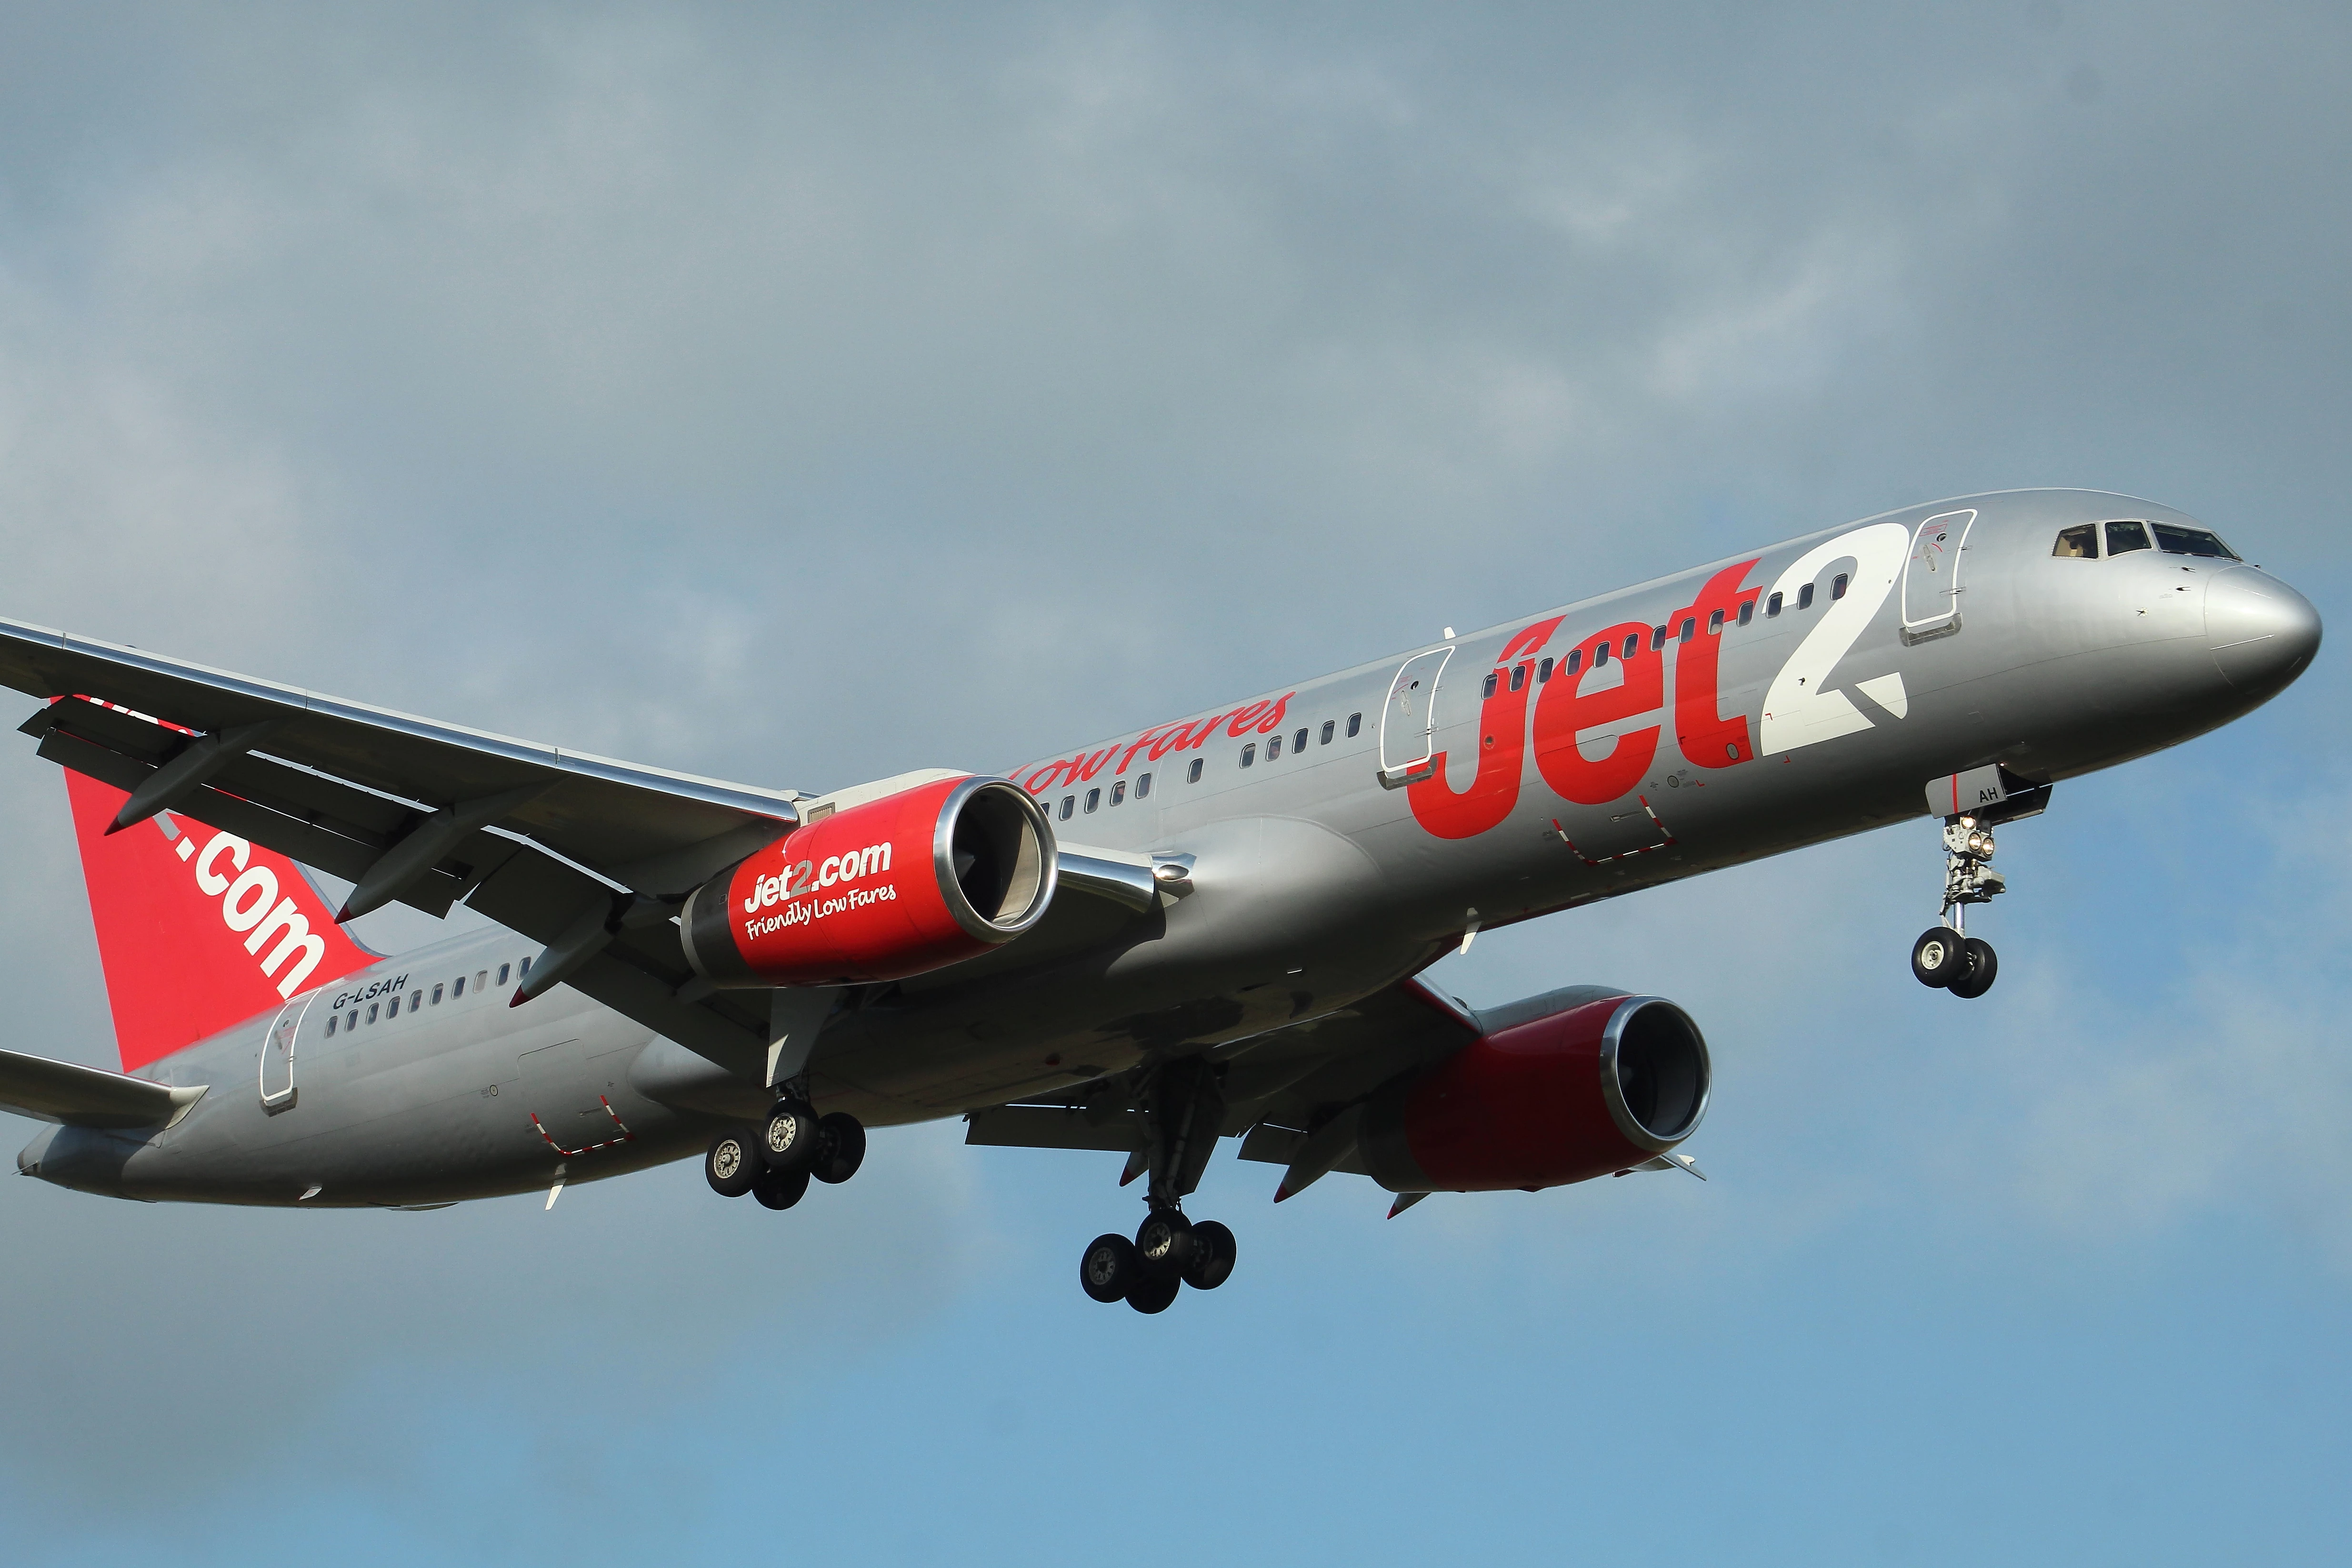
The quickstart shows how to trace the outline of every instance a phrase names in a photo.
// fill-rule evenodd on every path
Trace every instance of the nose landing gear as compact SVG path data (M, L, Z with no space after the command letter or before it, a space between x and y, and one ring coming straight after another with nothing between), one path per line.
M1947 850L1947 874L1939 924L1921 935L1912 948L1911 966L1915 977L1928 987L1947 989L1964 999L1980 997L1992 987L1998 972L1998 956L1990 943L1965 935L1966 906L1986 903L2007 889L2004 876L1990 865L1996 844L1990 824L1972 815L1963 814L1947 819L1943 838Z

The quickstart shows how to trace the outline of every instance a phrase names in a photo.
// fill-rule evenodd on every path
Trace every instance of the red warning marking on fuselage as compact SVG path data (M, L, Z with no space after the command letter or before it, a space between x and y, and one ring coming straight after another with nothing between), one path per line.
M575 1157L633 1141L635 1135L621 1120L611 1105L608 1098L600 1094L598 1100L617 1130L617 1135L577 1148L567 1148L549 1133L535 1112L529 1113L533 1125L549 1146L564 1157Z

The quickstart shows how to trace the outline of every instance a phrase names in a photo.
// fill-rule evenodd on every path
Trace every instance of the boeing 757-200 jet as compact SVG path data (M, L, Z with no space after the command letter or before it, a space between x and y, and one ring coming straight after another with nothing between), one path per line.
M1276 1201L1336 1171L1370 1178L1405 1207L1430 1192L1538 1188L1632 1171L1697 1170L1682 1148L1708 1108L1710 1051L1696 1021L1670 1000L1585 983L1473 1010L1415 977L1478 932L1926 814L1945 823L1937 916L1910 952L1917 979L1966 999L1993 986L1997 956L1965 916L2002 891L1994 830L2046 809L2055 784L2210 731L2281 692L2315 656L2322 628L2309 602L2183 514L2111 494L2041 490L1986 495L1903 510L1573 603L992 774L930 769L814 795L671 773L438 723L35 627L0 622L0 682L44 701L20 727L65 770L123 1071L0 1051L0 1106L55 1123L17 1156L21 1171L63 1186L129 1198L323 1207L423 1207L599 1179L701 1152L712 1188L783 1210L859 1169L868 1127L961 1115L971 1143L1119 1152L1146 1204L1139 1231L1098 1237L1080 1255L1085 1291L1150 1313L1232 1273L1234 1236L1182 1210L1221 1139L1281 1168ZM462 901L494 925L394 957L362 949L341 924L395 902L441 916ZM331 911L299 866L352 884Z

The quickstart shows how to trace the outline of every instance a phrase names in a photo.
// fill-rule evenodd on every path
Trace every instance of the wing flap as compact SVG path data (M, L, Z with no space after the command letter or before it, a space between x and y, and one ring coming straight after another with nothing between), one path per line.
M966 1145L1086 1150L1130 1153L1146 1145L1141 1118L1128 1113L1098 1124L1077 1106L1002 1106L968 1114Z
M95 1128L132 1129L173 1124L207 1092L205 1086L163 1085L107 1071L8 1051L0 1051L0 1109L39 1120Z
M381 839L354 837L348 824L272 808L266 788L247 795L206 783L172 809L175 812L276 851L331 875L356 883L383 852ZM450 857L455 869L436 865L404 889L400 901L437 917L444 916L468 880L504 861L520 847L512 840L480 832L460 849L473 853ZM61 724L43 735L37 756L125 791L136 789L155 769L132 757L89 742ZM247 758L241 774L275 765ZM295 769L278 769L300 779Z

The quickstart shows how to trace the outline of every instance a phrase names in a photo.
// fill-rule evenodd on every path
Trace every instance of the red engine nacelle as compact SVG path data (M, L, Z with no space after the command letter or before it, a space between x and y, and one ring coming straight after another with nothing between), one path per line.
M1003 779L967 777L927 784L835 812L798 829L705 884L688 898L678 918L686 956L698 974L723 987L839 984L901 979L977 956L1028 930L1043 915L1055 890L1056 861L1051 825L1027 793Z
M1706 1107L1712 1071L1703 1035L1680 1007L1657 997L1609 995L1486 1034L1435 1068L1382 1089L1366 1103L1360 1144L1364 1168L1381 1186L1396 1192L1531 1189L1571 1183L1628 1168L1671 1150L1695 1130Z

